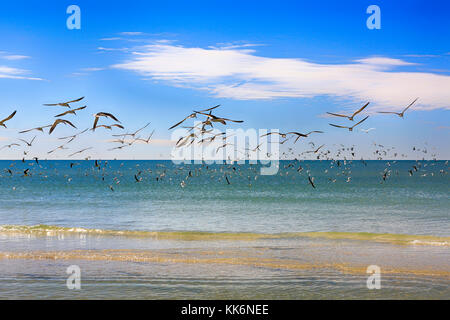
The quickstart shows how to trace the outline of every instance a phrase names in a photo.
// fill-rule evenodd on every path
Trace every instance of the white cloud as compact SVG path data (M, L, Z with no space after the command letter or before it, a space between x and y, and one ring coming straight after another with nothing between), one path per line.
M122 32L118 33L121 35L132 36L141 35L144 33L142 32Z
M30 58L29 56L21 55L5 55L7 56L2 56L3 59L10 60L21 60Z
M276 58L257 56L254 50L238 48L190 48L166 44L151 44L131 53L129 60L113 66L115 68L133 71L153 80L162 80L177 86L185 86L208 91L218 98L249 99L270 99L288 97L312 97L322 95L351 99L357 101L371 101L372 107L399 110L416 97L420 97L415 109L423 109L450 108L450 76L430 73L401 71L397 69L405 66L412 67L413 63L386 57L371 57L344 64L321 64L310 62L300 58Z
M32 77L27 76L25 75L29 72L26 70L5 66L1 66L0 64L0 78L18 79L37 80L42 80L44 79Z

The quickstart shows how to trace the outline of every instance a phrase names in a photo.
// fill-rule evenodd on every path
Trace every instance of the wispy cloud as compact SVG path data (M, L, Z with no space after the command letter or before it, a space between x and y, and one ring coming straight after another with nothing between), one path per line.
M9 60L21 60L30 58L29 56L21 55L6 55L1 57L4 59Z
M145 33L141 32L121 32L118 34L126 36L133 36L142 35Z
M343 64L320 64L307 61L301 58L277 58L258 56L253 49L245 47L213 48L184 47L167 44L154 44L141 47L130 53L129 59L112 67L119 69L134 71L150 79L166 81L170 85L185 86L208 91L218 98L249 99L269 99L291 97L311 97L324 95L361 101L371 101L371 105L377 108L381 107L400 110L415 97L420 97L420 101L415 108L422 109L450 108L450 76L423 72L402 71L401 68L414 66L412 62L386 57L370 57Z
M0 78L16 79L37 80L42 80L44 79L34 77L30 77L26 75L29 71L21 69L5 66L1 66L0 64Z

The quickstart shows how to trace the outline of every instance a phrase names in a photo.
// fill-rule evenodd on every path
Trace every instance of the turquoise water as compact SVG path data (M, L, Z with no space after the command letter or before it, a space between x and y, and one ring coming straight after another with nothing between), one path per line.
M68 161L40 161L39 168L34 162L17 162L10 168L11 161L1 161L0 196L0 224L29 225L42 224L75 227L123 230L241 232L277 233L284 232L329 231L422 234L440 236L450 236L450 177L447 172L448 166L442 161L423 161L419 170L410 176L408 171L418 164L414 161L398 161L387 166L387 161L366 161L367 166L360 161L338 165L327 161L281 162L279 173L275 176L259 176L259 166L241 165L212 165L208 167L196 165L177 166L168 161L108 161L106 165L102 161L100 170L94 166L94 161L82 161L70 169ZM315 179L316 189L309 186L307 170ZM381 183L384 168L391 170L391 176ZM134 175L141 171L142 182L136 183ZM23 170L30 168L31 176L23 177ZM9 168L14 172L12 176L4 169ZM231 186L224 179L225 175L229 178ZM347 183L347 171L352 179ZM296 172L299 166L303 167L302 172ZM186 184L184 188L179 185L183 180ZM291 162L293 167L286 168Z
M415 298L448 299L450 279L450 209L448 162L442 161L280 161L280 171L275 176L260 176L260 165L176 165L169 161L99 161L97 167L94 161L71 161L14 161L0 161L0 298L215 298L219 299L240 298L304 299L329 298ZM76 292L65 288L65 268L72 264L80 265L83 271L84 288ZM366 286L366 267L373 264L380 265L384 276L381 290L368 290ZM315 189L309 184L308 176L314 177Z

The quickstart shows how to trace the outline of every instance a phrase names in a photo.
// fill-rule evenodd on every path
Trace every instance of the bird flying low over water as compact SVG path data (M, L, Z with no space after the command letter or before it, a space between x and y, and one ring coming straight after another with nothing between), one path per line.
M305 134L304 134L297 132L288 132L287 134L297 135L297 137L294 142L294 143L298 141L297 140L301 137L307 137L312 133L324 133L321 131L317 131L317 130L315 131L311 131Z
M50 134L53 132L57 125L62 123L68 125L69 125L76 129L76 126L71 123L70 121L62 119L59 119L55 120L55 121L51 127L49 131L49 135Z
M356 111L350 116L344 115L333 113L328 112L326 113L334 116L347 118L351 121L353 121L355 116L362 111L368 106L370 102L367 102L365 105Z
M57 117L63 116L68 114L72 114L76 115L76 111L82 110L86 108L88 106L82 106L84 107L75 108L77 109L72 109L57 115L54 116Z
M13 118L16 113L16 111L15 111L6 118L0 121L0 126L4 126L2 127L7 128L5 124L4 123L9 120Z
M366 120L369 116L366 116L366 117L351 127L337 125L333 124L329 124L329 125L340 128L346 128L350 130L348 131L353 131L354 126L355 127Z
M31 147L34 140L35 140L36 136L34 136L30 142L27 141L23 139L18 139L23 142L28 146Z
M413 102L408 105L402 112L398 113L399 112L395 112L381 111L377 113L388 114L395 114L402 118L404 117L404 113L420 98L416 98Z
M44 106L61 106L71 108L70 103L74 103L80 101L84 98L84 97L84 96L77 99L65 102L50 104L44 104Z

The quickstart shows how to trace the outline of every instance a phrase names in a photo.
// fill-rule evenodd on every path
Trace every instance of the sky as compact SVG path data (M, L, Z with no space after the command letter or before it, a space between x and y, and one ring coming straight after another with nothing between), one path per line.
M332 149L342 144L355 147L362 158L373 158L374 143L392 147L411 158L431 157L434 153L438 159L449 159L450 117L450 23L448 19L449 1L363 1L103 1L40 1L2 2L0 12L0 93L2 97L0 120L17 110L15 117L6 123L7 128L0 128L0 159L22 159L24 147L4 147L13 143L23 144L18 138L30 141L37 134L35 145L28 150L26 157L64 159L77 150L92 147L88 152L76 156L109 159L167 159L176 139L168 128L195 110L221 104L216 115L245 121L241 124L229 124L230 128L247 130L276 129L281 132L321 130L325 132L281 147L302 151L312 147L307 143L323 144ZM131 132L151 122L139 135L146 139L154 129L151 144L138 143L129 148L112 150L111 132L100 129L85 133L68 145L68 149L47 153L62 144L58 138L73 134L91 126L95 112L111 112ZM47 107L42 104L71 100L82 96L86 97L75 106L89 106L74 116L69 114L65 119L73 121L79 131L63 126L57 128L52 135L36 132L18 135L18 131L52 123L56 114L67 110L62 107ZM350 120L328 116L326 112L350 114L367 102L371 103L355 120L370 117L352 132L328 124L350 125ZM380 29L368 29L366 21L372 14L366 12L370 4L380 7ZM68 29L69 5L80 7L80 29ZM376 113L380 111L400 111L415 99L419 98L403 118ZM427 154L413 152L413 147L430 150ZM123 133L117 127L112 134ZM374 128L367 133L360 130Z

